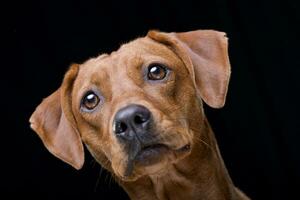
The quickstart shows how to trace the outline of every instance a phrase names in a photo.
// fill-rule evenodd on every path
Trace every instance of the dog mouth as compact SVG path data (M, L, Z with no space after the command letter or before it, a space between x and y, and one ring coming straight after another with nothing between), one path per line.
M135 164L141 166L147 166L155 164L159 162L163 159L164 155L175 154L178 156L178 154L181 154L186 152L190 150L190 144L185 145L179 149L173 150L171 148L164 144L151 144L153 145L149 145L145 146L139 151L134 160L135 160Z
M159 143L154 144L146 145L139 148L139 149L128 161L124 170L120 175L120 178L125 181L130 181L135 180L139 176L134 175L134 168L138 166L138 171L142 170L146 170L148 174L155 174L164 169L167 163L173 163L187 155L191 150L191 145L189 144L183 145L182 147L174 149L169 146L165 144Z
M154 145L149 145L142 148L136 156L135 159L135 164L146 166L149 165L159 162L161 158L162 154L165 154L169 152L170 150L171 149L167 146L163 144L152 144Z

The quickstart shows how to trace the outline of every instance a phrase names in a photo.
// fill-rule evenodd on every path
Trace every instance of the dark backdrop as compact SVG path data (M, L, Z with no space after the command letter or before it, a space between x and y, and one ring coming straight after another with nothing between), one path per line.
M206 112L218 139L221 151L234 183L254 199L298 199L292 195L299 193L300 164L299 149L299 94L300 89L299 78L300 71L299 30L299 4L288 0L282 1L275 0L269 1L253 0L249 1L229 0L201 0L192 2L168 0L162 1L98 1L94 0L74 1L68 0L55 2L56 1L28 1L12 2L6 7L2 7L2 23L8 32L7 37L3 37L4 57L1 63L1 98L5 119L3 123L1 142L1 172L2 190L12 195L20 193L24 197L38 197L42 199L69 199L79 197L83 199L127 199L126 195L104 170L100 176L100 168L88 154L83 169L78 171L57 159L46 150L39 139L29 127L28 118L42 99L59 87L64 74L70 63L75 62L79 63L91 57L117 49L120 44L146 34L149 29L159 29L165 31L186 31L200 29L214 29L227 32L230 44L229 49L232 68L232 76L226 106L219 111L206 107Z

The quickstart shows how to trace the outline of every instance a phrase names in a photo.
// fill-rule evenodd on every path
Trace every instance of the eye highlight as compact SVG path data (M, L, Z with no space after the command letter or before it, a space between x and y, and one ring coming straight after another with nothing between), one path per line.
M149 80L161 80L165 78L167 74L167 68L165 66L158 64L153 64L148 67L148 71L147 76Z
M95 92L89 91L91 92L87 92L85 96L83 98L81 104L82 107L87 110L92 110L99 104L100 100L99 96L94 93Z

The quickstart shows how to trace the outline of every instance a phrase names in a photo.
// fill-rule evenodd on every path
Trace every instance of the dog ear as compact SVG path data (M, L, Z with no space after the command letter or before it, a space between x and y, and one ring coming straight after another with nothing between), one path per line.
M195 31L178 33L165 33L154 31L150 31L147 36L154 40L170 47L182 60L187 67L192 77L198 93L203 100L210 106L214 108L220 108L224 106L230 77L230 64L228 54L228 40L225 33L211 30L199 30Z
M71 99L70 97L74 82L76 78L78 71L79 66L75 64L71 66L70 70L66 74L63 82L61 87L56 91L48 97L43 100L41 104L37 107L35 111L30 118L31 128L37 133L48 150L57 157L77 169L81 168L84 162L84 151L82 142L78 131L75 124L75 120L71 110Z

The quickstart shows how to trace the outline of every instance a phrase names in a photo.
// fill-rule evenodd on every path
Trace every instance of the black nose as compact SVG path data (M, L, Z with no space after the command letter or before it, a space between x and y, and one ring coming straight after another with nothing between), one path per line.
M125 139L131 139L133 138L135 134L143 133L149 129L150 120L151 118L151 114L149 110L145 107L140 105L132 104L131 104L119 110L116 114L114 120L113 126L113 130L116 135Z

